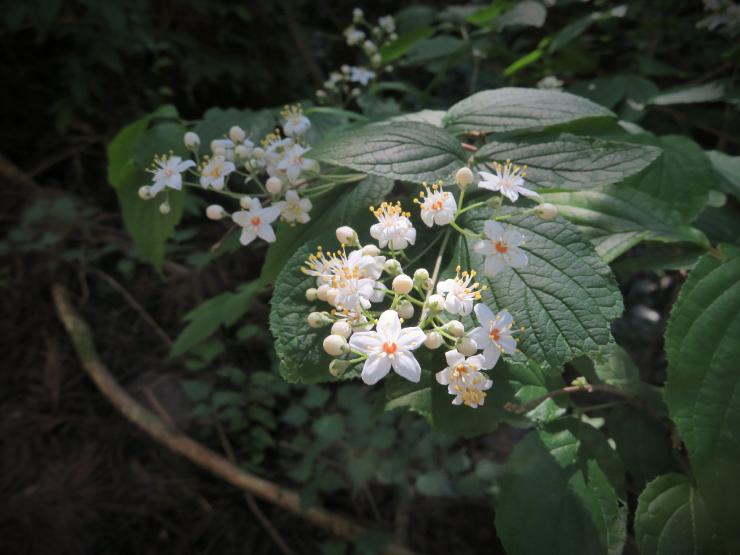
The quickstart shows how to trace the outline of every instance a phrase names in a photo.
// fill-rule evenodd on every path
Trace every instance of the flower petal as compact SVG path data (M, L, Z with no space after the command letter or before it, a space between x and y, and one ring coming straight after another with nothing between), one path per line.
M399 348L406 350L414 350L421 346L426 339L426 334L418 327L410 327L408 328L403 328L398 335L397 343Z
M358 350L366 354L375 353L380 352L382 345L382 341L378 334L374 331L367 331L363 332L357 332L352 335L349 340L349 344L351 348Z
M452 367L464 362L465 357L455 349L453 349L446 352L445 356L448 366Z
M503 262L500 256L487 256L485 260L484 270L484 274L488 277L493 277L503 270L506 266Z
M521 250L517 248L510 248L508 254L508 259L507 261L510 266L514 268L518 268L526 266L528 263L528 258L526 254Z
M381 315L378 320L376 328L378 334L383 341L390 342L395 342L398 338L401 329L401 325L398 313L394 310L386 310Z
M500 310L496 315L495 319L496 327L500 329L500 330L504 328L510 327L513 322L513 316L506 310Z
M494 367L498 361L500 357L500 352L498 348L493 344L491 344L483 351L482 355L485 360L485 364L481 367L484 369L490 369Z
M506 354L513 355L516 351L516 347L517 343L510 335L502 335L497 342L500 347Z
M281 210L282 206L276 204L263 209L260 211L259 215L263 223L269 224L275 221L279 217Z
M258 226L256 232L259 237L265 241L270 243L275 241L276 237L275 233L273 229L270 225L266 223L262 223L262 224Z
M257 235L252 227L243 227L240 237L240 243L245 246L254 241Z
M484 224L484 232L487 237L495 241L500 240L504 235L506 230L501 224L495 221L491 220L487 220Z
M484 368L486 363L487 362L485 358L482 354L478 354L468 358L466 361L467 364L478 369L479 370Z
M475 312L476 316L482 327L486 330L490 329L490 323L495 320L495 315L487 305L479 303L475 307Z
M408 352L397 352L391 362L393 368L396 373L402 377L414 383L418 383L420 381L421 373L421 368L418 362L412 354Z
M368 385L373 385L388 374L391 367L391 363L387 356L379 356L375 355L368 358L365 362L361 375L362 381Z
M449 374L448 369L443 369L445 370L440 371L435 374L436 381L441 385L449 385Z
M468 333L468 337L475 341L479 349L484 349L491 341L489 333L481 327L477 327L472 330Z

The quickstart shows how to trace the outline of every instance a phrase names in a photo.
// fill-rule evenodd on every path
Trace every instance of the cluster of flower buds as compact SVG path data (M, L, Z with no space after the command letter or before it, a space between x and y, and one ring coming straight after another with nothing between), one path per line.
M317 101L324 103L337 103L341 104L352 98L362 94L362 89L375 80L379 73L392 71L392 67L384 64L380 51L381 47L398 39L394 17L387 15L379 18L375 26L365 19L364 11L356 7L353 12L353 24L347 27L343 33L348 46L360 49L365 62L356 66L342 65L340 70L331 72L329 78L316 93Z
M255 146L241 127L233 126L223 138L212 140L209 154L200 155L200 137L192 131L185 133L183 140L194 159L185 160L172 154L155 157L151 170L153 184L139 188L139 197L148 201L167 189L180 190L185 185L211 190L237 200L240 209L230 213L220 204L209 205L205 213L209 219L218 220L228 217L241 229L240 241L244 246L259 238L271 243L276 238L272 225L279 217L293 225L309 222L312 204L308 196L310 179L318 175L318 163L305 155L311 150L304 136L312 124L298 105L285 107L281 114L283 119L282 129L269 134ZM230 190L230 186L239 183L257 190L245 193ZM166 215L171 209L166 197L159 211ZM182 176L194 178L190 183Z

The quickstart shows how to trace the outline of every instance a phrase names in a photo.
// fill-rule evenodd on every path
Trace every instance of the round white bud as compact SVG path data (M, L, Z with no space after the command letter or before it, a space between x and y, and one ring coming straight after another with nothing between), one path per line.
M340 293L340 290L336 288L330 287L326 292L326 300L330 305L335 306L337 297Z
M429 278L429 273L425 268L420 268L415 271L413 276L415 284L420 286L424 286Z
M143 186L139 188L138 192L138 196L143 200L149 200L153 198L151 192L151 187L149 186Z
M374 53L371 58L371 62L373 66L377 66L381 65L382 61L382 56L378 53Z
M331 333L337 335L347 338L349 338L352 333L352 327L347 321L341 320L334 323L331 328Z
M438 332L434 331L427 332L426 338L424 342L424 346L432 350L439 348L443 343L443 338Z
M464 325L460 321L456 320L450 320L445 326L446 330L455 337L462 337L465 332Z
M282 192L283 184L280 178L274 176L267 179L266 184L266 188L268 192L272 195L278 195Z
M340 67L341 72L348 75L349 74L351 70L349 66L345 64Z
M306 290L305 296L307 301L312 302L316 301L317 299L317 289L315 288L310 288Z
M320 328L326 324L326 318L322 313L318 312L311 312L307 318L307 322L310 328Z
M359 8L354 8L353 11L353 21L356 23L362 20L363 18L363 10Z
M389 40L391 41L395 41L399 39L398 34L394 32L389 35Z
M336 357L340 356L348 349L348 345L346 339L339 335L333 334L326 337L323 342L323 347L326 353L332 356Z
M257 160L261 160L264 157L265 153L264 149L260 147L255 147L252 153L253 158Z
M166 215L170 213L171 209L170 204L166 201L159 206L159 212L164 215Z
M431 294L428 299L428 306L429 310L433 313L441 312L444 308L445 300L441 295L437 294Z
M321 284L317 289L317 298L322 301L326 301L327 299L327 293L329 289L329 285L327 284Z
M544 220L554 220L558 215L559 210L556 206L550 203L544 203L537 206L535 210L537 216Z
M474 340L469 337L464 337L457 341L456 347L459 353L467 357L475 355L477 351L477 344Z
M375 245L371 244L363 246L361 251L363 255L366 255L375 257L380 255L380 249Z
M357 232L352 228L348 226L341 226L336 229L336 238L342 245L349 246L359 245L359 240Z
M474 178L473 173L468 167L463 167L458 170L455 175L455 181L458 186L461 190L466 188L472 184Z
M235 143L241 143L246 138L246 134L243 129L238 126L232 126L229 131L229 138Z
M198 149L200 145L200 137L194 132L186 132L184 136L184 144L189 150L194 151Z
M351 96L355 97L359 97L362 93L361 89L359 88L353 88L350 92Z
M344 360L338 359L333 359L330 363L329 367L329 371L331 375L335 377L339 377L350 367L352 363Z
M250 197L246 196L239 198L239 203L241 208L245 210L249 210L251 208L252 200Z
M237 157L243 160L247 159L252 155L253 149L244 144L240 144L235 148L234 152Z
M395 276L401 273L402 269L401 264L397 260L393 259L388 259L384 264L384 271L391 276Z
M225 180L221 180L223 181L215 183L212 182L210 186L214 190L219 191L224 189L225 185Z
M397 312L400 317L407 320L413 317L414 313L414 308L413 304L407 301L399 303L397 308Z
M393 278L392 287L395 292L401 294L406 294L410 292L413 288L413 281L411 277L405 274L400 274Z
M224 208L219 205L215 204L207 207L206 211L206 215L208 219L215 220L219 220L223 218L226 214Z

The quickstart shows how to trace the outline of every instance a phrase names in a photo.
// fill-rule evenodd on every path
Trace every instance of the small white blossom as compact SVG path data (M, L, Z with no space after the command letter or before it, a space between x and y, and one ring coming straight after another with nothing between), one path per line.
M445 297L444 308L450 313L464 316L472 312L475 301L480 300L481 296L478 283L471 283L477 273L474 271L460 273L460 265L456 269L456 277L440 281L437 285L437 293Z
M285 172L286 175L291 183L296 183L302 171L316 170L316 161L304 157L304 154L311 149L296 144L291 147L285 152L284 157L281 161L277 163L276 168Z
M364 67L357 67L353 66L351 69L350 81L353 82L358 83L366 87L370 81L375 78L376 75L375 72Z
M378 223L372 225L370 229L371 236L378 241L381 248L388 246L394 250L404 250L409 244L414 245L416 238L416 232L409 218L410 214L402 211L400 203L394 204L383 202L378 209L371 208L371 210L378 220Z
M445 225L449 224L454 220L457 209L457 204L453 195L449 192L445 191L437 184L433 184L431 188L424 183L426 191L420 193L421 200L414 199L415 203L419 204L420 208L422 221L429 227L435 225Z
M518 247L524 243L524 236L517 231L511 229L507 230L498 222L487 220L484 225L484 233L487 239L476 242L473 248L474 251L485 256L484 274L489 277L493 277L507 267L520 268L528 265L528 256Z
M149 189L149 198L153 198L166 187L178 190L182 190L182 172L196 165L194 161L190 160L183 160L178 156L170 155L172 156L163 156L155 158L153 167L148 171L153 174L153 184Z
M483 350L482 355L485 360L483 368L488 369L493 368L498 361L502 352L511 355L516 351L516 341L512 336L511 327L514 319L508 311L502 310L495 315L485 304L476 304L475 309L475 315L482 326L472 329L468 335L474 341L479 349Z
M385 31L389 34L395 32L395 21L393 17L389 15L378 18L378 25Z
M224 188L226 177L236 170L235 165L231 162L227 161L223 156L215 156L209 160L201 169L200 185L204 188L211 187L216 190L220 190Z
M307 198L301 198L295 190L289 190L285 196L285 201L280 203L281 211L281 216L285 221L293 223L296 222L303 224L307 223L310 219L309 213L312 208L312 202Z
M275 205L262 208L259 199L253 198L251 201L249 210L239 211L232 214L232 221L243 228L240 237L240 241L242 245L247 245L253 241L258 237L268 242L274 242L276 238L274 231L270 225L277 219L280 214L280 206Z
M212 154L215 156L221 156L230 161L233 160L235 152L234 151L235 146L234 142L229 139L214 139L210 145Z
M526 173L526 167L521 167L517 165L513 165L509 160L504 165L497 163L492 164L497 174L496 175L483 171L479 172L481 179L478 186L495 192L500 192L512 202L516 202L520 194L527 197L535 198L539 198L538 194L524 187L524 177Z
M294 106L286 106L281 114L284 119L283 126L283 131L287 136L292 137L302 135L307 132L311 125L310 120L304 115L300 106L296 105Z
M421 367L412 352L423 344L426 339L425 333L418 327L402 328L398 313L393 310L387 310L380 315L375 331L356 332L351 337L349 343L351 348L368 355L363 367L361 377L366 384L373 385L388 374L391 368L400 376L414 383L419 383L421 376Z
M485 391L491 388L492 382L481 370L485 361L483 356L477 355L467 358L456 350L446 351L445 355L448 366L436 374L436 379L439 384L448 386L448 393L455 396L451 403L455 405L465 404L473 409L484 404L486 395Z
M344 30L344 34L346 41L347 45L353 46L362 42L365 38L365 34L363 31L356 29L353 25Z

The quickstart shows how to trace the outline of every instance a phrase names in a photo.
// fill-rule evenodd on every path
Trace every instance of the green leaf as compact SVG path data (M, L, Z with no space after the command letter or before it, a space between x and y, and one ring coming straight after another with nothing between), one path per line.
M492 279L483 277L483 257L473 252L469 239L460 239L457 249L458 262L462 267L477 269L482 282L489 288L484 295L484 301L496 310L507 309L513 315L517 327L524 326L524 331L518 335L519 348L528 357L548 371L559 373L563 363L582 355L596 356L613 343L609 324L623 312L622 299L610 269L597 255L590 244L579 234L574 225L560 218L553 221L545 221L533 215L515 215L504 223L523 234L526 242L523 248L529 257L528 265L519 269L508 268ZM491 214L490 210L475 210L466 214L465 224L476 232L482 230L484 222Z
M529 433L515 448L500 480L500 492L495 501L496 515L496 530L508 553L516 554L591 555L601 553L621 555L626 537L626 506L620 499L621 485L617 475L620 469L619 461L599 432L589 425L572 419L547 424L543 429Z
M174 358L187 352L215 333L221 326L228 327L234 324L244 316L251 307L257 295L264 290L265 284L260 280L255 280L241 286L234 292L222 293L203 302L196 308L187 313L184 318L188 323L172 346L169 356Z
M531 89L507 87L499 89L479 92L457 103L449 109L444 119L444 126L453 134L462 134L475 131L485 133L503 133L541 130L553 126L578 121L596 118L615 118L612 112L587 100L568 93Z
M740 456L740 372L740 251L727 247L727 259L723 261L706 254L692 272L684 285L671 313L666 334L666 349L668 361L668 377L664 392L669 411L686 446L699 489L709 511L733 551L740 550L736 516L740 513L740 474L736 471Z
M447 179L458 169L465 164L466 156L459 143L444 130L429 124L415 122L393 123L373 124L334 135L315 148L311 153L320 161L387 178L417 182Z
M476 161L499 161L511 160L520 165L526 165L526 181L543 188L581 189L616 183L646 168L660 155L660 149L654 147L637 145L630 143L604 140L567 134L527 137L510 141L490 142L479 149L475 155Z
M722 177L718 184L720 189L724 192L733 194L737 197L740 197L740 156L731 156L719 151L708 151L706 153L710 160L712 165L717 173Z
M543 192L542 196L544 200L557 206L561 215L575 224L581 233L593 243L597 252L606 262L610 262L640 241L647 240L670 242L691 242L701 245L707 245L708 241L702 232L686 224L682 215L661 200L641 191L620 184L587 190L568 192Z
M442 35L436 37L428 38L417 42L410 47L407 53L407 57L404 63L408 65L415 64L419 64L451 56L466 48L466 44L463 40L447 35Z
M434 27L425 26L419 27L402 34L398 39L389 44L382 46L379 51L384 64L392 62L400 58L417 42L432 36L434 33Z
M675 473L660 476L648 484L639 497L635 518L635 537L642 555L688 555L705 554L709 555L724 552L700 495L684 475Z
M532 0L521 0L500 17L498 19L499 28L502 29L506 27L521 26L542 27L546 19L547 11L544 5L539 2Z

